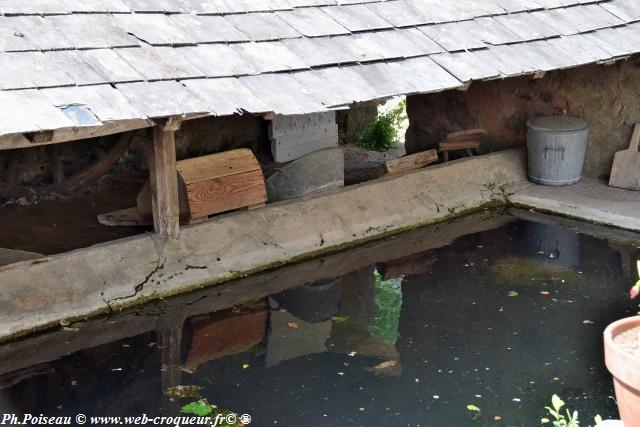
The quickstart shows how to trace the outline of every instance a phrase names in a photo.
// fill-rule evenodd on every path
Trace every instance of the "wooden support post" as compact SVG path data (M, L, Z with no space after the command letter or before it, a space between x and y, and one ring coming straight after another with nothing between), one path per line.
M179 233L179 205L177 179L175 141L174 132L180 127L180 120L172 117L165 122L153 127L152 140L148 143L146 152L150 175L150 181L152 200L152 209L154 224L154 228L157 233L177 238Z

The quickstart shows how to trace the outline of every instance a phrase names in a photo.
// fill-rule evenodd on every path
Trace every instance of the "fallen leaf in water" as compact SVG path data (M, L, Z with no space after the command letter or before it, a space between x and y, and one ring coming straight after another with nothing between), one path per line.
M470 404L466 406L467 410L475 412L480 412L480 408L472 404Z
M509 291L507 295L509 297L515 297L519 296L519 293L516 291L512 291L514 290L510 291Z
M589 320L585 320L581 323L586 324L593 324L594 322Z
M71 380L70 382L72 386L76 386L78 385L78 381L76 380Z
M182 407L181 410L182 413L193 414L202 417L208 415L213 411L213 407L205 401L201 399L201 401L192 402Z
M351 357L353 357L357 355L357 352L353 351L351 351L351 352L347 354Z
M299 325L297 323L293 322L288 322L287 325L289 328L294 329L298 329L299 327Z
M242 366L243 369L246 369L250 367L251 366L247 363L244 363Z
M396 360L387 360L389 361L385 361L373 367L373 369L379 370L384 369L385 369L396 366L398 363L398 361Z
M542 295L546 295L544 296L549 295L550 295L550 292L548 291L540 291L541 296Z
M494 416L494 420L497 421L503 420L502 419L502 417L500 416Z
M333 316L332 319L333 322L337 324L343 323L348 320L348 317L340 316Z

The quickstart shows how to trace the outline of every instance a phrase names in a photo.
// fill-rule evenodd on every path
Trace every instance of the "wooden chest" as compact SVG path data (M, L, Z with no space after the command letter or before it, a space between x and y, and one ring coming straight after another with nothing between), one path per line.
M265 184L260 164L249 149L238 149L184 160L177 162L179 184L186 200L186 205L189 219L201 219L213 214L224 212L241 208L249 208L263 205L267 199Z

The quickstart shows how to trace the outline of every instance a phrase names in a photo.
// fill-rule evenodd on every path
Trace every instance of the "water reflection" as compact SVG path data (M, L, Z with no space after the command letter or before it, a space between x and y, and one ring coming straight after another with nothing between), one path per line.
M624 297L637 255L638 236L515 210L507 214L483 213L450 224L434 226L366 246L116 315L0 346L0 408L6 412L60 415L81 412L97 415L177 414L192 397L182 399L167 391L181 385L199 385L203 397L225 409L252 414L255 425L323 425L327 422L360 425L487 425L497 416L508 425L536 425L550 394L561 393L569 405L586 414L615 415L610 381L602 363L600 333L606 324L637 309ZM481 408L481 417L475 421L465 408L470 402Z

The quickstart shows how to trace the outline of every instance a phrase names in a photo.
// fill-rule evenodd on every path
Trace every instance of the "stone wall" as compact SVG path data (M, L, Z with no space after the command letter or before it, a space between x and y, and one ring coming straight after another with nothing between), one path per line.
M352 104L349 110L345 110L337 111L336 119L339 129L339 140L340 144L354 143L365 126L374 121L375 121L378 115L377 103L373 102L366 102Z
M609 175L614 153L628 147L634 123L640 121L640 64L638 56L612 65L591 65L573 69L547 73L542 79L522 77L473 83L467 91L448 91L434 94L410 96L407 100L407 112L411 122L407 135L407 152L414 152L433 147L447 132L474 127L485 127L489 134L482 147L485 152L526 144L526 121L531 117L553 114L553 106L559 106L568 109L570 115L584 118L592 125L585 165L585 174L594 177L605 177Z

